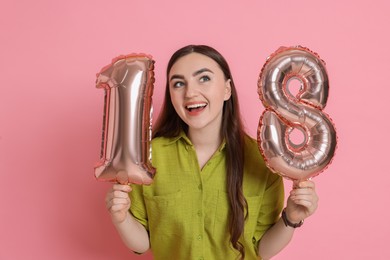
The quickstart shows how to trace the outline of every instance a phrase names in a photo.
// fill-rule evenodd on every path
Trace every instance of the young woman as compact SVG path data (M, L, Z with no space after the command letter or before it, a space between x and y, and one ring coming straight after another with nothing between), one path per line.
M281 177L269 171L265 165L257 146L257 142L246 134L241 121L236 90L230 70L226 61L215 49L202 45L189 45L175 52L168 63L165 99L161 113L154 129L154 137L152 141L152 161L157 170L153 184L149 186L115 184L106 197L106 204L116 228L125 244L134 252L142 253L151 248L155 259L254 259L258 258L269 259L278 253L288 244L294 233L294 229L316 210L318 199L313 181L300 182L290 193L285 209L280 217L284 204L283 182Z

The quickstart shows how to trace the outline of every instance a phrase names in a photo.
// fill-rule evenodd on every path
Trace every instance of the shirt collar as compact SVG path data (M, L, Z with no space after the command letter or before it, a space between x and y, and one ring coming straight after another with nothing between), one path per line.
M175 137L170 138L170 139L167 143L167 145L170 145L177 142L182 139L186 144L193 146L192 142L191 141L185 133L184 131L181 131L179 135ZM220 152L225 148L226 144L225 138L219 147L218 150Z
M187 144L192 145L191 141L190 140L184 132L185 131L181 131L180 134L175 137L171 137L169 141L168 140L167 145L170 145L177 142L178 140L183 139Z

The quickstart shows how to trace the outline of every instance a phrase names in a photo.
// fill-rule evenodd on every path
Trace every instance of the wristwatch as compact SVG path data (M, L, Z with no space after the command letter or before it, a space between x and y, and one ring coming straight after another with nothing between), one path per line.
M297 228L302 226L304 222L304 220L301 220L301 221L297 223L293 223L289 221L286 214L286 210L284 209L283 208L282 214L282 218L285 225L287 227Z

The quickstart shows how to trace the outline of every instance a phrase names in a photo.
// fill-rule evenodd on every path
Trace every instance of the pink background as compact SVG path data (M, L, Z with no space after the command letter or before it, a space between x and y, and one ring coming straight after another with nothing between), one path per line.
M189 43L208 44L220 50L230 63L235 78L248 131L255 136L259 117L264 109L257 95L257 78L266 57L280 46L303 45L317 52L327 63L331 86L330 98L325 110L335 122L339 137L339 146L334 161L327 170L315 179L320 199L318 211L299 229L290 245L274 259L390 259L390 248L386 242L390 231L389 194L389 124L390 112L389 105L390 19L390 3L385 0L361 1L324 1L306 0L284 1L220 1L201 0L193 1L131 1L127 0L95 1L3 0L1 4L0 39L1 92L0 97L0 190L1 194L0 233L0 259L152 259L150 254L139 257L131 253L124 247L111 224L104 203L104 196L110 185L96 181L93 175L93 166L99 160L104 92L95 88L95 74L116 56L136 52L144 52L153 55L156 61L155 110L157 115L161 105L166 63L173 51ZM291 183L287 181L286 186L290 189Z

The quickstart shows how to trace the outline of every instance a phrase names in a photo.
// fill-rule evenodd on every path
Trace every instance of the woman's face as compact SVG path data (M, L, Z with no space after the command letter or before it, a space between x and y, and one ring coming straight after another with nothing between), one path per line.
M223 72L217 63L212 59L202 54L196 53L192 53L178 59L169 72L169 87L172 103L176 111L182 120L189 126L190 130L195 129L203 129L209 127L213 127L220 128L222 120L222 112L224 101L229 99L231 95L231 90L230 79L225 79Z

